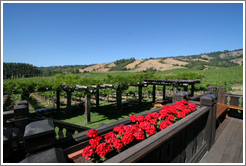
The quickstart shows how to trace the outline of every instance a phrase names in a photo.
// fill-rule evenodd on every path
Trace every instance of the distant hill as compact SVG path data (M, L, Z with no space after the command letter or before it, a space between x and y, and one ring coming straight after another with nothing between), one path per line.
M79 70L79 72L102 72L117 71L140 72L146 70L150 68L160 71L169 70L177 68L189 68L200 69L200 70L209 68L211 66L231 67L232 66L243 65L243 49L237 49L239 50L230 51L226 50L222 51L212 52L204 54L184 56L171 57L159 58L151 58L143 60L131 58L132 59L126 59L118 60L114 62L104 63L92 65Z

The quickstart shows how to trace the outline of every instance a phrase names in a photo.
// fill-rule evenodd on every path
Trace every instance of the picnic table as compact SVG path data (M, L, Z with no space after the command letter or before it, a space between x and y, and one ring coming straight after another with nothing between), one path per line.
M133 105L128 104L131 102L127 101L123 101L122 104L122 109L126 109L131 107ZM114 104L115 108L117 108L117 104L118 103Z
M53 113L55 109L54 107L47 107L49 108L44 108L36 109L35 112L40 115L45 114L49 114L50 111Z
M166 104L165 100L159 100L155 101L156 102L151 104L155 107L153 108L161 107Z

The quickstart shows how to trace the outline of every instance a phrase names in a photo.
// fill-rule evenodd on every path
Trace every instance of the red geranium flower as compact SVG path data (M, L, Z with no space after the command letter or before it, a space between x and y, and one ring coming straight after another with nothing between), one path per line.
M136 122L137 120L137 119L136 115L132 114L129 118L132 122Z
M94 147L98 146L100 142L100 140L103 138L100 136L96 136L96 137L89 140L89 144L93 146Z
M105 143L103 143L99 144L96 148L96 151L99 156L102 157L106 155L107 153L111 151L110 145L109 145Z
M169 114L166 119L172 122L173 122L173 121L175 117L174 115L170 114Z
M164 120L166 121L161 122L159 128L160 126L161 131L162 130L169 126L173 124L173 123L168 120Z
M92 129L90 130L89 130L87 134L90 138L93 138L98 134L97 131L98 130Z
M168 114L166 110L163 109L159 111L159 117L157 118L166 118L164 117L168 116Z
M111 146L113 144L116 139L117 138L109 138L106 143L110 144Z
M149 125L147 129L146 130L146 131L148 134L150 136L156 133L156 129L153 125Z
M159 117L159 113L155 112L153 113L152 113L151 117L155 119L157 119Z
M82 156L84 157L85 155L86 159L89 159L95 152L93 147L92 146L88 146L84 148L82 152Z
M134 135L135 138L139 141L145 139L145 135L143 130L139 128L139 129L136 130L133 135Z
M115 139L113 145L113 147L117 149L121 149L123 146L122 142L118 139Z
M121 141L124 145L128 144L133 141L134 137L132 133L127 132L125 133L124 134L122 138L121 137Z
M187 116L191 111L190 109L189 109L183 109L182 112L186 113Z
M151 116L147 116L149 115L145 116L144 120L146 121L150 121L152 119Z
M151 119L149 122L154 125L158 122L157 121L156 119Z
M112 132L110 132L106 134L105 135L104 137L106 140L112 138L116 138L118 136L114 133Z
M142 122L140 122L139 126L141 129L145 130L149 127L147 126L150 126L150 122L144 121Z
M176 109L181 110L188 108L182 103L178 101L177 103L176 101Z
M119 134L120 135L125 132L125 131L124 127L127 126L122 124L119 126L117 126L113 128L113 131L117 131Z
M176 116L178 117L176 118L184 118L186 115L186 113L181 111L178 111Z
M186 105L189 104L187 103L189 102L184 99L183 98L180 102Z
M141 115L137 117L137 121L139 122L143 122L144 120L144 116Z
M188 103L188 107L192 112L196 110L197 106L196 104L192 103Z

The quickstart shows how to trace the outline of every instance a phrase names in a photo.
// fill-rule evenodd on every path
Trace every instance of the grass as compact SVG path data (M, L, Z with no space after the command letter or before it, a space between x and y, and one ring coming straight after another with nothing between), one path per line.
M92 104L90 112L91 116L91 121L85 125L84 107L75 110L69 115L67 115L67 111L66 108L62 108L56 112L57 113L50 117L58 120L65 122L83 126L87 127L92 128L98 127L100 123L104 123L106 124L111 123L118 120L129 117L132 114L137 114L148 111L152 109L154 109L152 105L151 99L147 100L149 101L143 101L142 103L142 107L140 108L138 104L138 101L134 100L131 100L130 103L133 106L126 110L122 110L122 114L118 114L118 113L114 106L115 102L111 103L107 103L101 104L99 105L99 109L97 109L95 104Z

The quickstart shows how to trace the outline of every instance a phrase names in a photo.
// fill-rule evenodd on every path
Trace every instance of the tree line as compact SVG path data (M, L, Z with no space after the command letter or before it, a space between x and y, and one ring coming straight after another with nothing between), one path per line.
M40 76L42 75L42 71L37 67L32 65L33 64L21 63L5 63L4 61L3 66L3 78L9 79L14 78L18 78L31 77Z

